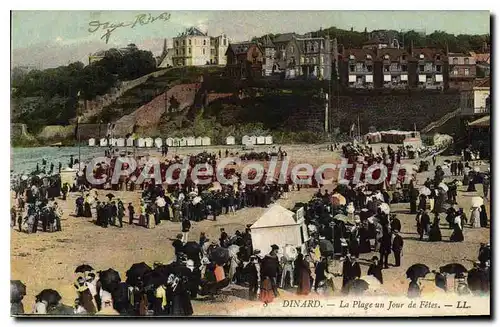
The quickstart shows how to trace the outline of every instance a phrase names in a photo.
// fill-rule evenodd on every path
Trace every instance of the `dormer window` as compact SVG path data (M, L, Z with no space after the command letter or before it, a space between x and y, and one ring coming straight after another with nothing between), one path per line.
M350 55L349 58L350 60L354 60L355 58L355 56L354 55Z
M371 61L372 57L370 54L367 54L366 57L366 59L370 59Z
M385 54L387 55L384 55L384 59L387 60L389 60L389 55Z
M424 54L420 54L419 57L420 59L424 59Z
M440 57L440 55L437 55L436 58L436 60L441 60Z

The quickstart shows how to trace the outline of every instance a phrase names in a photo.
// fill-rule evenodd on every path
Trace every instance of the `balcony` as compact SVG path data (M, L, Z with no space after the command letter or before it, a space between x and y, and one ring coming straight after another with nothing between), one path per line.
M466 107L462 107L460 113L460 115L465 116L482 115L485 115L490 113L490 107L488 106L489 107L476 108Z

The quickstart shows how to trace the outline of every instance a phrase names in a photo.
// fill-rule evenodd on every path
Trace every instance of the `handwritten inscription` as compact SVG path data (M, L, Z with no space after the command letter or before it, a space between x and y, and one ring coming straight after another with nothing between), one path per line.
M103 22L96 20L89 22L89 28L88 30L90 33L94 33L98 31L104 31L104 33L101 37L101 39L105 39L106 45L111 37L112 32L119 28L127 27L134 28L137 26L147 25L159 20L162 21L168 21L171 17L170 13L164 12L156 16L149 14L140 14L136 15L132 21L126 22L119 22L115 23L109 22Z

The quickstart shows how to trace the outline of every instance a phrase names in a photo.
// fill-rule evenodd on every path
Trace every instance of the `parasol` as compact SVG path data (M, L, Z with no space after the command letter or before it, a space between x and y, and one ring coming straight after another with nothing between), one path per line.
M157 206L160 207L165 207L166 203L165 199L161 197L158 196L156 199L156 201L155 201Z
M28 178L28 176L27 175L23 175L22 177L21 175L21 180L27 180Z
M42 301L46 301L49 306L52 305L57 305L61 299L61 297L57 291L52 289L44 289L37 295L36 296L37 301L41 302Z
M195 205L201 202L202 200L202 198L198 196L197 196L192 200L192 204Z
M115 289L116 289L121 281L120 275L117 271L110 268L104 271L100 271L98 272L99 276L99 280L101 284L102 289L108 292L113 293Z
M369 283L362 279L354 279L348 283L348 286L349 294L363 294L364 292L365 291L369 289Z
M317 230L316 226L312 224L311 224L307 226L309 233L315 233Z
M379 209L384 213L388 215L389 215L391 210L389 205L387 203L383 203L379 205Z
M345 197L338 193L334 193L331 200L332 204L337 205L345 205L347 204L346 199Z
M328 240L324 239L320 239L319 242L320 251L322 255L326 255L331 254L334 252L334 247L332 243Z
M429 196L431 194L431 190L428 188L424 186L425 187L421 187L419 190L419 193L424 195Z
M448 187L445 183L440 183L438 186L439 189L440 187L443 191L448 192L449 188Z
M381 287L381 283L380 282L375 276L371 275L367 275L362 277L359 279L363 280L369 284L369 289L372 290L377 290Z
M94 269L94 268L87 264L81 264L83 265L79 265L75 270L75 273L84 273L89 271L93 271Z
M183 252L189 257L194 257L198 256L201 251L201 248L198 242L190 241L186 243L183 248Z
M283 254L286 260L291 261L296 259L298 254L298 252L296 248L294 246L290 245L286 245L283 250Z
M110 198L108 199L110 200L115 197L113 194L109 193L105 195L107 196L106 197Z
M19 280L12 280L10 281L10 285L11 303L13 303L20 302L26 294L26 286Z
M148 265L143 262L139 263L137 263L133 264L129 270L126 273L127 278L126 283L132 286L136 286L138 282L142 279L144 275L152 270Z
M484 206L484 200L480 197L476 196L471 199L471 207L475 207L477 208L482 206L483 204Z
M468 271L467 270L463 265L456 263L451 263L453 264L448 264L439 268L439 269L441 273L456 274L466 273Z
M209 255L209 259L214 262L221 265L226 263L229 259L230 258L228 249L220 247L217 247L211 251Z
M423 264L418 263L409 267L406 273L407 278L412 279L410 280L415 280L422 277L422 278L426 276L430 272L429 267Z
M339 220L344 222L347 221L348 217L342 214L336 214L333 218L333 220Z
M187 195L193 197L194 197L198 195L198 193L194 191L192 191Z

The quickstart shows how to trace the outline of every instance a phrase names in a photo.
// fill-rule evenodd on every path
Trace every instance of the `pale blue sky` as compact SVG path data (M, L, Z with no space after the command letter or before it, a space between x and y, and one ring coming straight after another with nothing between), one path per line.
M172 18L167 22L159 20L145 26L137 26L133 29L125 27L116 30L112 33L108 46L100 38L102 33L97 32L92 34L88 32L90 21L97 20L114 23L133 21L138 13L151 13L154 17L162 11L145 11L13 11L12 16L12 35L13 63L18 64L37 64L44 67L58 65L77 60L84 60L88 53L114 46L121 46L132 42L156 52L161 51L162 38L171 38L190 26L198 26L213 36L224 32L233 40L240 41L268 33L296 32L302 33L332 26L347 29L352 27L356 30L391 29L416 29L430 33L437 29L456 34L487 34L490 30L490 13L486 11L168 11Z

